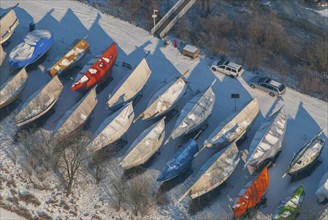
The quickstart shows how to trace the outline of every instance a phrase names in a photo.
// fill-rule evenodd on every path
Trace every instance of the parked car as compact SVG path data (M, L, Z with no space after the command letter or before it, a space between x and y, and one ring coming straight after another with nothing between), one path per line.
M244 71L244 70L241 65L239 65L228 60L222 59L214 61L212 65L211 64L211 68L213 71L217 71L232 77L237 77L241 75Z
M255 76L251 78L249 84L252 89L258 88L269 93L270 96L280 96L284 94L286 90L286 86L283 84L279 82L268 77L263 77Z

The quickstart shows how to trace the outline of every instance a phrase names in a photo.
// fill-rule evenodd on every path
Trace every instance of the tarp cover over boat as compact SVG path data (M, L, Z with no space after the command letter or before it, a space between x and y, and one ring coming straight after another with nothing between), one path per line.
M299 208L303 202L305 197L305 192L303 187L301 184L293 193L293 194L282 201L281 200L280 204L277 208L273 213L272 215L272 219L277 220L294 219L297 213Z
M319 220L327 220L328 218L328 207L326 207L322 212L319 217Z
M147 106L146 110L138 117L142 117L142 120L147 120L155 118L160 116L171 110L178 101L180 97L182 97L184 93L185 93L187 88L187 84L183 76L181 77L176 77L172 80L167 83L166 83L158 89L156 91L151 97L147 105Z
M28 76L26 71L23 67L19 72L4 83L0 88L0 108L7 106L18 98L24 89L27 83Z
M328 199L328 170L323 176L319 183L319 186L315 194L316 194L316 195L320 204L322 202L326 199Z
M122 81L114 90L110 96L109 94L109 99L107 103L107 107L110 108L128 101L130 100L138 94L145 85L149 78L151 74L151 70L148 65L146 59L144 58L133 71L133 72L124 79Z
M89 44L85 41L87 40L83 39L74 44L73 48L69 48L71 49L53 65L49 70L50 75L53 77L58 74L60 74L64 71L69 69L79 62L87 53L89 50Z
M165 133L165 117L158 122L154 124L145 130L136 138L127 151L126 155L120 163L121 167L125 169L129 169L136 166L144 164L160 147L164 139Z
M160 182L168 180L175 177L179 175L188 169L191 165L194 158L194 156L198 151L198 146L197 142L193 139L190 139L172 158L172 159L167 162L164 167L157 180L158 181Z
M233 141L236 141L243 136L248 129L252 124L259 112L259 106L258 102L256 98L253 98L239 113L235 113L230 116L219 124L218 126L210 135L204 142L204 147L210 148L220 148L226 146Z
M5 58L6 54L3 49L1 43L0 46L0 68Z
M19 20L13 8L11 10L0 18L0 44L2 44L9 39L12 34L13 34L19 23Z
M88 150L93 152L99 150L120 139L127 131L131 125L133 121L134 117L134 111L133 106L131 102L123 106L103 121L103 122L96 131L93 136L91 141L87 147Z
M48 30L44 29L39 29L28 33L25 37L24 41L13 48L9 55L9 61L10 65L16 68L20 68L28 65L36 61L46 53L54 43L54 36L52 32Z
M233 172L237 166L240 159L239 151L235 143L232 143L231 145L215 154L201 167L197 176L197 180L190 189L190 195L193 199L198 197L214 189L224 183Z
M86 96L77 103L69 110L66 112L57 124L54 130L54 133L56 137L63 137L67 136L80 127L87 119L95 107L97 103L98 99L97 101L96 87L94 87Z
M89 89L95 85L104 83L111 75L112 71L112 69L116 61L118 54L116 44L114 41L105 51L100 57L94 58L89 61L82 69L78 74L73 85L72 84L71 89L74 91L80 91L84 90Z
M284 137L287 125L287 118L283 109L283 107L264 122L256 133L250 145L249 149L249 153L246 162L245 166L250 165L254 167L259 167L267 158L272 158L281 150Z
M200 93L192 98L183 108L179 116L171 133L170 138L175 139L181 136L191 132L199 128L206 120L211 114L215 103L215 94L212 89L213 82L212 85L207 88L204 92Z
M20 109L19 113L15 116L16 124L19 126L21 126L36 119L40 117L44 114L51 109L51 107L55 104L59 97L62 91L63 87L62 83L60 81L57 76L49 82L44 86L38 90L33 93L23 104Z
M304 170L308 167L309 167L318 159L325 144L325 140L319 137L321 135L322 131L320 131L312 140L301 148L293 158L289 166L288 173L290 175L294 175Z
M233 207L234 215L237 218L241 217L248 209L253 207L257 205L261 200L268 188L270 179L269 176L268 172L268 168L267 165L255 179L254 181L250 181L242 190L239 194L239 198Z

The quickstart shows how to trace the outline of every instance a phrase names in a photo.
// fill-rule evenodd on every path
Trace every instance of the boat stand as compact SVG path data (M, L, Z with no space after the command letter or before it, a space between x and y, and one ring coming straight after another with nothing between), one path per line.
M178 109L175 108L171 110L166 114L165 122L166 124L176 116L178 116L180 113Z
M99 93L105 89L109 83L113 81L113 78L111 77L109 77L106 81L101 84L97 85L96 92Z
M133 99L133 102L134 106L140 101L143 96L143 93L141 93L137 94Z

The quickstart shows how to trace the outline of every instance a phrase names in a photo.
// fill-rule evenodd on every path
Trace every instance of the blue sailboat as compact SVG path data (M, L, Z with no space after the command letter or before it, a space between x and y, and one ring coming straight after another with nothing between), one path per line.
M173 178L179 175L185 171L190 167L193 160L194 156L198 151L198 145L197 143L194 139L190 139L182 148L179 152L176 153L172 159L167 162L164 168L159 176L157 180L159 182L163 182Z
M28 33L25 38L24 41L13 48L9 55L9 62L12 67L17 68L21 68L28 65L33 63L43 56L46 52L50 49L54 42L54 35L51 31L44 29L39 29Z

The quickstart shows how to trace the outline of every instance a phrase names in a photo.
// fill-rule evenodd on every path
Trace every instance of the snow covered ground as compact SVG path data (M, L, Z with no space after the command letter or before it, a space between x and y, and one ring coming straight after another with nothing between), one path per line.
M121 66L123 61L128 63L135 67L148 52L147 61L152 71L152 75L143 90L143 97L135 106L135 115L139 115L146 107L148 99L158 85L173 76L182 74L189 69L190 73L188 77L190 89L178 104L179 110L192 97L194 92L207 88L216 77L218 79L212 88L216 94L216 101L213 112L208 121L209 125L197 140L200 148L204 141L220 122L234 112L235 102L230 97L232 93L239 93L241 98L236 101L237 111L253 97L258 99L260 106L260 113L244 141L237 146L244 152L243 160L253 136L266 116L277 110L283 103L288 117L287 129L281 154L269 171L271 181L267 194L267 203L259 209L262 213L271 214L278 205L280 200L284 198L296 189L300 184L304 184L306 196L303 206L304 213L298 217L302 219L309 219L308 210L316 210L312 214L312 218L317 217L318 212L327 206L318 204L315 195L318 184L322 176L328 168L328 151L326 146L321 155L323 161L314 171L312 175L297 181L291 182L291 178L285 174L294 153L322 129L326 129L323 136L327 140L328 107L327 103L289 89L282 99L273 98L261 91L252 89L247 85L247 81L253 74L249 72L245 72L242 78L234 79L225 76L219 73L213 73L208 66L213 62L205 56L195 60L182 56L178 48L174 48L172 44L165 47L161 40L152 36L146 31L128 23L107 15L99 13L95 8L72 1L55 1L27 0L23 1L1 0L1 11L21 2L15 10L20 20L20 24L10 40L10 44L4 49L8 54L14 46L21 42L28 31L28 27L31 22L35 23L37 28L47 28L55 33L55 43L42 63L28 71L30 79L21 99L25 100L36 90L49 81L50 77L46 71L55 61L56 56L76 39L80 39L88 35L87 40L91 47L91 52L82 62L83 66L91 57L100 53L114 41L117 42L119 54L116 66L113 71L113 80L98 95L98 102L89 125L93 133L103 120L111 114L105 107L109 94L123 77L131 71ZM190 216L189 210L198 207L196 211L213 212L218 219L232 218L231 207L239 192L248 181L250 175L243 169L244 161L240 162L236 170L228 180L226 186L212 192L204 198L193 200L187 198L181 203L176 202L191 184L192 178L207 159L216 152L205 150L195 158L193 166L194 173L183 184L179 184L167 192L170 199L171 205L165 209L151 213L149 217L162 219L167 218L185 218ZM1 111L0 126L0 167L5 167L9 170L5 177L15 176L19 190L24 190L24 184L21 178L16 178L21 171L18 165L14 167L8 152L15 147L11 138L16 131L13 118L19 108L19 103L9 112ZM95 205L100 206L102 211L96 214L101 217L112 216L122 217L121 213L117 213L105 204L99 205L99 197L97 188L92 182L84 185L79 198L72 198L76 204L78 215L95 213ZM53 129L60 116L77 102L81 95L69 89L79 68L75 68L62 79L64 86L63 92L55 107L56 111L47 118L41 127L49 130ZM167 160L178 150L178 146L187 141L189 137L182 137L161 147L161 154L155 158L149 166L146 172L152 179L155 186L159 188L156 179ZM50 198L62 199L61 192L56 191L50 184L50 191L43 191L31 190L41 202L41 207L28 206L35 215L41 209L51 216L71 216L61 209L50 209L49 204L44 202ZM128 143L115 155L118 159L122 158L130 145L140 132L151 125L155 121L145 122L138 120L129 130L127 135ZM0 85L12 75L7 58L0 70ZM166 126L166 136L170 133L178 116L174 116ZM9 188L0 192L1 196L9 196Z
M0 219L3 220L18 220L25 219L19 216L14 213L8 211L0 208Z

